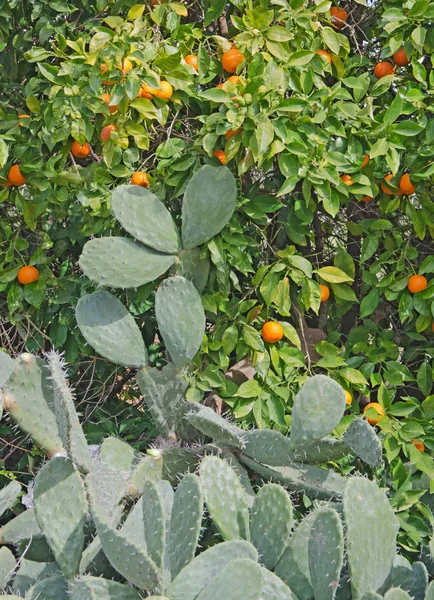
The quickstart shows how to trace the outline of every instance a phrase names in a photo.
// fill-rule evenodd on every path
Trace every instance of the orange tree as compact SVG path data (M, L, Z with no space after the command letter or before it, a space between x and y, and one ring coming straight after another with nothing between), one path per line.
M432 367L434 318L433 233L434 120L432 116L434 30L432 5L427 0L334 6L328 1L309 3L302 0L198 1L189 6L176 2L93 1L63 2L3 3L0 24L1 137L0 154L1 317L4 324L2 345L34 351L56 346L70 362L81 363L94 355L76 328L73 306L79 297L95 288L82 274L76 261L89 237L120 233L109 208L112 188L130 181L150 188L180 220L180 200L187 181L199 166L225 164L238 177L238 207L228 226L200 250L204 265L210 265L206 286L201 290L208 321L207 333L195 362L189 398L198 401L213 390L242 424L288 430L293 396L310 373L326 372L347 390L348 412L337 434L371 401L367 416L382 432L386 462L376 475L395 491L392 499L402 526L400 542L411 553L429 533L434 488ZM155 343L154 294L158 280L118 294L139 322L148 345ZM164 350L157 338L151 358L157 365L164 361ZM103 378L113 370L104 360L96 360L93 367ZM241 361L237 377L225 377L228 369ZM339 468L350 470L361 465L343 461ZM20 271L24 266L36 267L37 271Z

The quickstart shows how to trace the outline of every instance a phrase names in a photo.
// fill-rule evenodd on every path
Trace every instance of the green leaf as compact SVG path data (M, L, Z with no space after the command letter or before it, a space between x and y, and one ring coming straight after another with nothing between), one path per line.
M237 344L238 340L238 331L234 322L226 329L222 337L222 346L225 354L230 355L235 348Z
M280 42L284 42L288 41L292 39L293 35L289 30L284 27L280 26L272 26L264 32L264 37L272 41Z
M214 102L219 103L224 103L230 100L229 96L224 90L215 88L211 88L211 89L203 91L200 95L201 98Z
M0 139L0 167L3 167L6 163L8 158L9 152L8 147L6 143L3 139Z
M127 14L127 19L130 20L134 20L139 18L143 15L145 8L145 4L136 4L130 8Z
M357 302L357 298L353 289L346 283L336 284L331 283L331 287L332 291L335 296L343 300L351 302Z
M213 0L210 4L210 8L207 10L204 21L204 26L206 27L216 20L222 15L224 8L226 4L226 0Z
M332 28L328 27L323 27L321 30L321 35L325 43L333 53L338 54L340 47L340 40L338 35Z
M372 314L377 307L379 303L380 296L380 292L378 289L374 288L362 299L360 307L360 317L363 318L368 316Z
M353 368L347 367L340 370L339 375L343 377L347 381L352 384L357 385L367 385L368 383L366 379L361 372Z
M337 283L352 282L353 278L349 276L342 270L336 267L329 266L325 267L319 269L315 271L320 277L322 279L327 282L332 283Z
M387 152L389 148L389 144L387 140L383 138L378 140L377 140L371 148L369 154L370 158L372 159L379 156L384 156Z
M373 256L377 250L379 242L378 236L373 234L369 234L363 241L362 245L361 256L361 262L364 262Z
M302 66L308 64L312 59L315 55L313 52L305 50L301 50L292 54L286 63L286 67L297 66Z
M264 115L260 115L258 118L258 122L255 134L256 144L255 152L257 156L261 155L270 145L274 138L274 130L271 122L269 118Z
M255 329L251 326L247 325L244 325L243 332L243 338L246 344L251 348L257 351L261 352L265 352L265 349L260 333Z
M262 391L262 388L259 383L255 380L250 380L241 384L237 391L235 395L242 398L246 398L259 397Z
M30 111L34 113L39 113L41 110L41 105L37 97L33 95L30 95L26 97L26 104Z
M407 120L398 123L395 127L394 130L395 133L405 136L414 136L419 134L425 128L411 121Z
M429 363L425 360L419 368L417 374L417 380L418 386L422 393L426 396L428 396L430 391L432 387L433 379L432 373L432 369Z

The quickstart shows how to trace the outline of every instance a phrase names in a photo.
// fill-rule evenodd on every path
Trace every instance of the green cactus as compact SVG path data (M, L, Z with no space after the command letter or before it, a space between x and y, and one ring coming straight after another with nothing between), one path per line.
M179 481L180 476L186 473L193 472L196 470L199 463L200 456L197 451L182 447L175 446L161 449L162 450L152 451L161 453L163 463L162 470L162 477L167 480L173 485L176 485Z
M3 388L12 374L15 368L15 362L9 355L2 351L0 351L0 389ZM3 410L3 399L0 394L0 419L1 421Z
M425 597L425 600L434 600L434 580L433 582L432 580L427 589Z
M214 580L223 569L237 559L242 558L249 559L256 562L258 557L256 550L250 543L243 541L232 541L230 542L223 542L208 549L194 558L192 562L181 571L168 587L167 592L168 597L172 600L195 600L210 581Z
M6 547L0 547L0 590L2 590L6 587L13 575L16 564L16 560L12 552Z
M208 258L201 258L201 250L198 248L194 248L190 250L182 250L178 256L178 260L172 268L171 271L175 275L179 275L191 281L199 293L202 293L207 283L210 269L210 262Z
M52 389L49 380L49 374L45 361L28 354L23 354L16 361L16 368L3 389L3 402L11 417L20 427L24 431L29 434L35 443L50 456L65 452L59 433L54 410L54 402Z
M54 576L56 577L46 578L37 582L26 592L26 600L69 600L68 589L68 584L67 580L60 576Z
M78 326L89 345L105 358L118 365L141 368L147 365L147 353L141 333L132 316L122 303L114 296L107 291L98 290L92 294L82 297L79 301L76 308L76 317Z
M336 592L343 564L344 544L343 528L341 520L338 514L334 509L327 508L317 511L311 527L308 544L308 551L310 580L314 594L315 600L333 600Z
M144 367L137 372L137 380L145 402L156 426L161 434L170 439L176 439L176 421L177 411L180 405L184 400L184 395L189 382L179 373L173 363L169 363L160 370L148 367Z
M274 568L282 555L287 545L292 527L293 515L293 508L289 496L284 488L276 484L270 483L261 487L252 505L251 524L251 538L253 545L257 548L260 558L261 563L265 565L270 570Z
M60 569L55 562L39 562L27 560L28 559L22 557L19 568L13 581L12 590L18 594L24 595L30 587L38 581L43 579L61 575Z
M76 412L73 398L63 371L63 364L58 354L53 352L48 355L48 365L50 370L54 401L54 409L59 433L64 447L69 457L77 466L82 472L86 473L90 471L92 465L87 443Z
M170 523L170 530L168 538L168 551L171 574L172 578L176 577L181 570L193 560L198 543L201 529L204 503L202 491L199 478L193 474L188 474L183 477L175 493Z
M168 254L159 253L128 238L120 237L103 237L90 240L85 244L79 261L80 267L85 275L94 282L99 285L117 288L135 288L155 280L162 275L174 264L175 256Z
M145 482L142 497L142 512L143 524L146 541L146 552L158 568L162 570L163 562L166 531L163 502L159 489L155 483L149 480Z
M207 241L219 233L231 218L236 207L237 189L236 181L230 170L225 167L214 167L206 165L200 168L193 176L189 182L185 191L182 206L182 241L184 249L191 249Z
M278 577L273 573L264 568L262 569L263 579L263 583L259 600L297 600L296 598L288 586Z
M35 482L34 495L35 514L40 527L52 551L61 570L67 578L78 574L81 556L84 546L84 526L87 509L86 496L82 480L69 459L61 457L55 457L44 465L39 472Z
M371 466L376 467L381 464L382 456L382 445L372 426L365 419L357 418L353 420L343 436L343 440L348 447L352 450L365 462Z
M0 517L8 510L13 507L18 497L21 492L21 485L18 481L14 480L0 490Z
M409 594L403 590L399 588L392 588L384 595L384 600L411 600L411 598Z
M155 297L155 308L158 327L168 352L175 365L180 368L184 366L195 356L201 345L205 331L205 315L200 296L193 284L182 276L175 276L167 279L160 284Z
M290 437L291 446L296 447L300 444L304 444L316 441L329 434L339 423L344 413L346 405L344 391L342 387L331 379L323 375L316 375L308 379L296 396L293 404Z
M125 230L141 243L159 252L169 254L178 254L181 248L178 230L170 213L164 205L153 193L139 186L121 185L112 192L111 207L115 217Z
M240 558L235 560L223 568L221 572L213 579L210 582L197 597L197 600L219 600L223 598L226 600L259 600L264 580L262 568L250 559Z
M398 529L397 520L384 492L373 482L361 477L353 477L348 480L343 496L343 505L346 528L347 548L352 592L355 600L361 599L366 592L377 592L386 581L392 569L396 548L396 540Z
M240 449L244 448L246 436L245 432L218 415L210 408L204 406L194 407L190 413L187 413L188 422L197 430L203 434L221 444Z
M80 577L69 583L68 595L70 599L75 600L140 600L141 597L137 591L123 584L98 577L86 576Z
M213 456L208 456L203 459L200 466L200 476L207 508L223 539L227 541L241 539L249 540L249 511L246 495L236 474L224 460Z

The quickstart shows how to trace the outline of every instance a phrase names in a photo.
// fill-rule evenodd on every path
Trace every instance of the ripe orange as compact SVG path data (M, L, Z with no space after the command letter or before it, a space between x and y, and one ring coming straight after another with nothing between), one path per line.
M236 85L241 82L241 78L240 77L236 75L231 75L227 80L227 81L232 83L232 84Z
M329 299L330 295L330 290L327 285L322 284L318 284L320 285L321 293L321 299L320 297L321 302L325 302Z
M170 83L166 81L161 81L160 83L159 90L156 90L154 93L156 96L162 99L169 100L171 97L173 93L173 89Z
M121 71L124 76L131 70L132 70L133 66L132 62L128 58L124 58L122 62L117 68L121 70Z
M226 134L226 140L228 140L232 138L235 135L241 132L242 131L241 128L236 129L238 130L232 131L234 130L229 130Z
M138 96L139 97L152 100L152 94L149 90L154 90L154 92L156 88L152 88L147 84L142 82L141 87Z
M226 163L226 156L224 151L220 149L221 150L214 151L212 154L212 156L214 156L220 161L222 165L225 165Z
M26 179L21 173L19 165L14 165L10 167L7 177L7 182L6 186L10 187L11 186L15 186L19 187L26 184Z
M18 115L19 120L20 119L25 118L31 118L30 115L26 114L22 114Z
M347 186L350 186L354 184L354 182L352 179L351 175L345 174L340 176L341 181Z
M100 72L102 76L108 69L108 67L106 63L102 63L100 67ZM105 85L114 85L115 82L109 81L104 81L103 79L102 83Z
M37 268L33 266L24 266L19 269L17 277L18 281L23 285L31 283L39 279L39 272Z
M393 56L392 58L396 65L400 66L404 66L408 65L410 61L404 49L405 48L400 48Z
M387 195L393 196L394 195L394 191L387 187L383 181L380 186L382 191ZM386 175L385 175L384 179L387 181L389 181L392 179L393 175L394 174L390 173Z
M411 293L417 293L427 288L428 286L428 282L425 276L423 275L416 274L416 275L411 276L409 280L407 285L408 289Z
M388 62L384 61L377 64L374 69L374 75L379 79L388 75L392 75L394 72L394 67Z
M353 404L352 403L352 396L350 392L346 390L344 390L346 404L349 405Z
M111 134L111 132L117 130L117 129L116 125L111 124L106 126L101 130L101 132L100 136L103 143L107 142L110 138Z
M267 321L262 327L261 331L262 339L266 342L271 343L275 343L281 340L283 336L284 332L282 327L279 323L272 321Z
M217 88L218 89L222 89L224 85L225 84L221 83L216 86Z
M330 12L332 23L333 24L335 28L340 29L344 27L345 27L347 18L347 12L343 9L338 8L340 7L331 7Z
M110 94L106 93L104 93L102 97L102 99L107 105L111 114L112 114L117 111L118 107L117 105L110 105Z
M150 183L148 179L147 173L140 171L133 173L132 177L131 178L131 184L138 185L142 187L148 187Z
M369 156L367 154L363 154L362 156L363 160L361 167L362 168L366 167L369 163Z
M369 196L364 196L360 198L360 201L363 202L371 202L373 199L373 197Z
M197 55L190 54L185 57L185 62L189 65L193 67L197 72L198 70L198 59Z
M424 452L425 451L425 447L423 443L423 442L415 440L411 440L411 442L420 452Z
M81 145L76 141L74 141L71 148L72 155L78 158L85 158L90 154L91 150L90 145L86 142L82 145Z
M403 174L401 178L398 186L401 193L406 195L410 195L416 192L416 188L413 185L410 180L410 176L408 173L404 174Z
M223 68L230 73L235 73L238 66L244 59L243 54L239 50L235 48L231 48L230 50L226 51L223 55L221 60Z
M363 412L365 413L368 409L374 409L378 414L378 418L374 417L368 417L368 422L372 425L374 425L378 423L382 416L384 416L384 410L382 406L377 402L369 402L365 407Z
M330 54L326 51L321 49L316 51L317 52L315 53L320 55L327 60L330 64L332 63L332 59Z

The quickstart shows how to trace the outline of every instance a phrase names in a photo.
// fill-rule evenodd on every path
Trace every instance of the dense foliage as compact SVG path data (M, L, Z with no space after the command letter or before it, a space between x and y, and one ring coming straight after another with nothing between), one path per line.
M88 238L119 234L121 230L110 211L111 190L139 171L147 172L151 189L167 206L179 225L184 187L198 167L223 160L238 179L238 208L223 232L201 247L201 255L212 267L201 298L207 314L207 332L191 373L190 400L200 400L213 391L244 429L253 425L288 432L294 396L309 374L326 373L350 392L352 403L337 430L339 436L370 400L380 403L386 415L378 422L384 449L385 465L375 471L345 458L335 464L343 473L363 469L388 487L402 528L398 540L411 555L427 540L433 520L434 440L433 352L434 282L433 231L434 120L431 111L433 89L434 5L427 0L345 5L346 23L330 19L330 2L251 1L137 4L132 1L70 1L0 2L0 134L1 345L12 353L59 349L74 366L73 377L88 423L87 434L97 442L105 432L120 434L138 444L153 433L134 403L139 394L133 385L123 394L129 405L115 395L132 374L96 357L76 327L74 307L78 299L95 288L83 275L77 261ZM164 347L156 334L154 298L158 281L117 293L139 323L154 366L165 364ZM230 81L220 59L233 42L245 58L235 70L240 79ZM261 338L261 326L270 319L282 323L284 340L270 345ZM252 360L251 378L241 383L224 374L242 359ZM138 97L144 84L152 88L167 80L174 90L170 98ZM41 276L25 286L16 279L22 265L36 266ZM8 172L17 163L27 185L8 187ZM425 276L427 287L417 292L408 290L409 278L416 274ZM84 158L73 157L72 142L89 143L92 151ZM377 78L373 69L381 60L394 65L394 73ZM403 46L409 64L399 67L391 57ZM37 450L33 448L15 470L27 471ZM101 130L108 125L116 126L105 143L101 139ZM320 283L329 287L331 297L322 303ZM197 55L197 69L184 61L191 54ZM3 436L11 432L2 424Z

